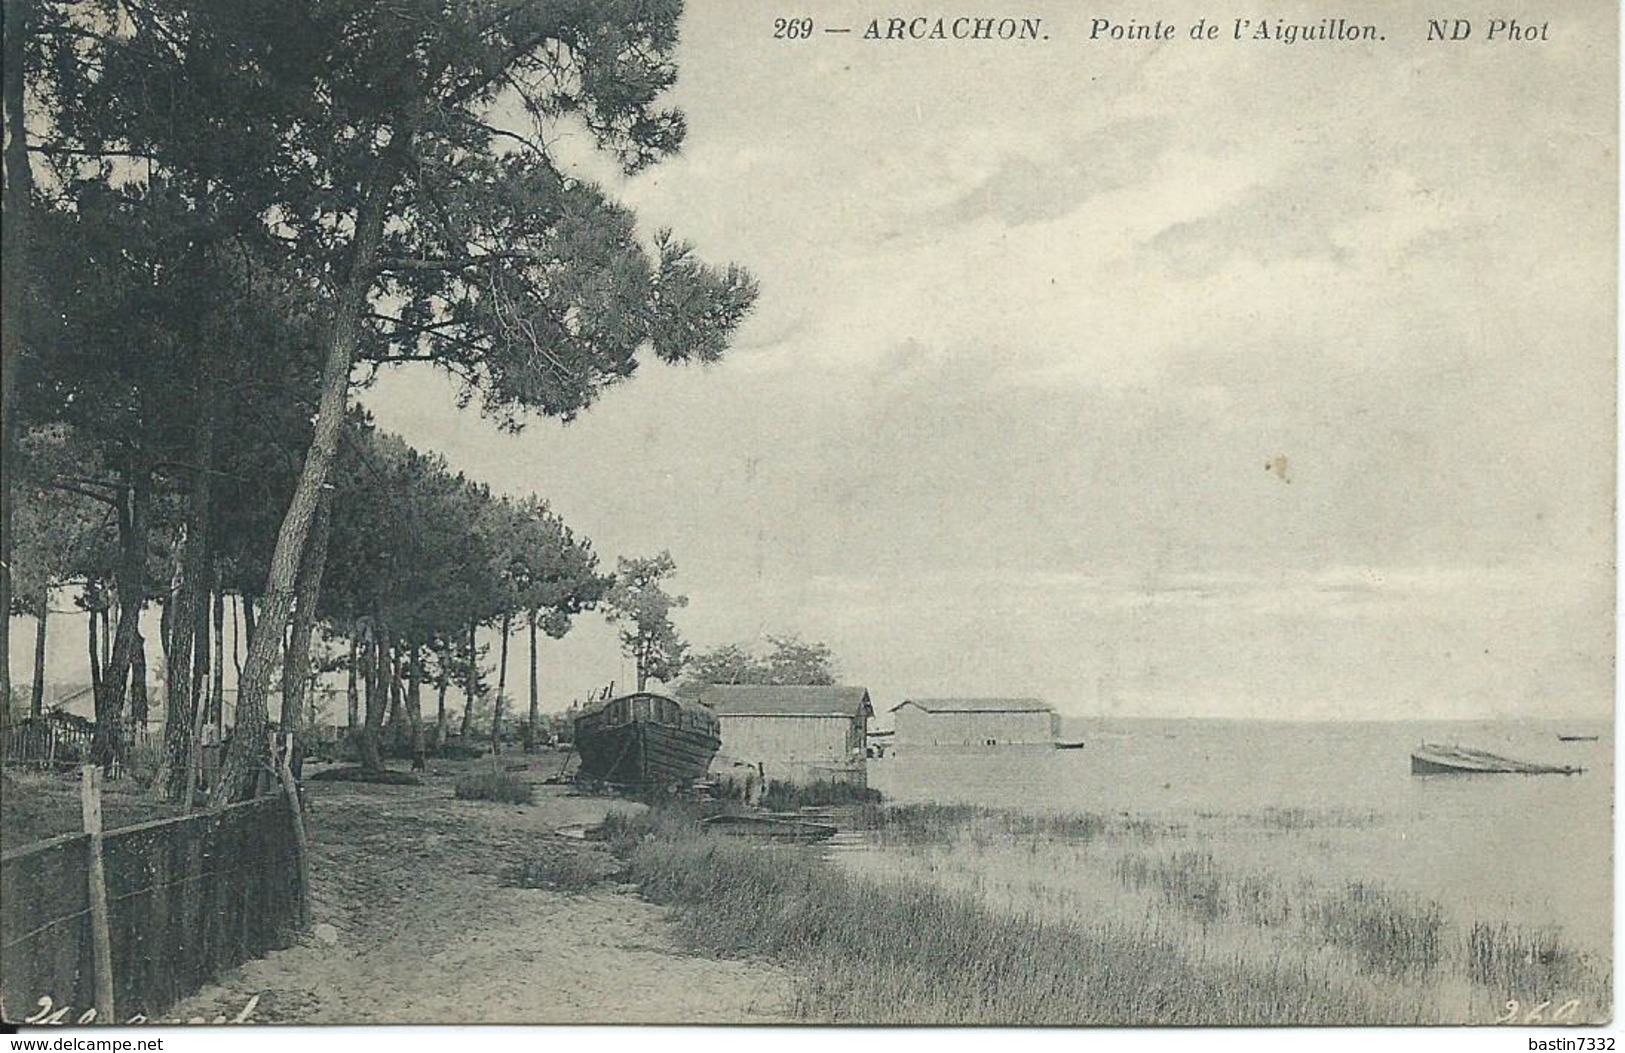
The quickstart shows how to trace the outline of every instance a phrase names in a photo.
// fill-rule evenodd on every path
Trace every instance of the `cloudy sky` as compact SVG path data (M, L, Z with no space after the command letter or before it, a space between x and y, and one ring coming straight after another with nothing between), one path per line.
M1432 45L1414 5L1340 5L1333 15L1379 26L1376 44L1189 41L1193 18L1232 12L1159 3L1154 13L1180 29L1167 43L1090 41L1091 18L1144 17L1138 8L1064 3L898 11L867 3L807 2L817 25L857 30L777 42L764 5L690 0L675 96L691 125L684 154L631 181L587 157L582 137L561 133L559 149L637 209L650 231L669 224L711 260L744 263L762 282L760 305L725 362L703 370L647 366L573 425L541 420L515 438L454 407L454 389L428 371L391 372L362 397L383 424L506 492L542 494L605 558L670 549L679 567L680 629L698 647L791 632L832 645L846 680L870 686L882 710L910 695L1040 694L1068 714L1378 718L1608 713L1612 700L1616 149L1615 12L1602 0L1562 5L1542 43L1484 42L1490 10L1462 7L1475 39ZM602 618L588 615L542 655L546 707L632 675ZM867 20L897 14L1039 17L1048 39L1023 43L862 41ZM1314 24L1323 12L1300 4L1287 15Z
M1169 43L1091 43L1090 18L1139 12L1063 4L920 13L1040 16L1049 39L1027 44L861 41L866 20L896 13L866 4L805 4L821 25L859 32L775 43L765 7L698 0L685 17L678 91L692 130L683 155L630 182L584 161L649 223L674 227L712 260L745 263L762 281L761 304L725 363L693 371L650 366L570 427L544 421L511 438L452 408L451 389L426 373L394 373L365 397L383 423L506 491L541 493L607 557L671 550L690 601L679 626L700 647L787 631L832 644L846 679L869 686L883 709L911 694L1039 694L1069 714L1330 717L1605 714L1612 704L1616 18L1607 3L1565 5L1540 44L1483 42L1489 11L1473 12L1475 41L1427 44L1425 19L1399 5L1338 8L1388 37L1378 44L1191 43L1183 29L1210 9L1157 7L1181 32ZM601 619L590 617L543 656L550 705L629 672Z

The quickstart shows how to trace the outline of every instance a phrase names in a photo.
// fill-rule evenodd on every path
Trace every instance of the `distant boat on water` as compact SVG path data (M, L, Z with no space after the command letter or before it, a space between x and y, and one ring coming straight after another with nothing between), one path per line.
M1055 749L1060 750L1076 750L1084 748L1085 743L1082 739L1077 741L1057 741L1053 744Z
M1599 735L1582 735L1568 734L1570 735L1559 734L1557 737L1559 741L1566 742L1594 742L1599 740Z
M1411 753L1411 771L1413 775L1464 774L1578 774L1583 770L1577 767L1550 765L1521 761L1480 750L1457 746L1425 743Z
M640 692L611 699L575 719L574 742L580 761L577 779L626 786L672 785L695 781L704 775L720 745L719 722L709 707L649 692Z

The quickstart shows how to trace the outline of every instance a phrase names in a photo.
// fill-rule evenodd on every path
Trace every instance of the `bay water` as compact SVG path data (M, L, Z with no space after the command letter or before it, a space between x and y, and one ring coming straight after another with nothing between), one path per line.
M1327 723L1203 720L1067 719L1061 738L1086 743L1077 751L1024 746L910 751L907 745L869 764L869 781L892 803L962 803L1041 813L1084 813L1161 823L1237 870L1334 887L1356 882L1435 902L1462 929L1478 920L1556 932L1563 943L1607 963L1613 959L1613 737L1611 723L1592 721ZM1582 767L1580 775L1411 775L1410 750L1425 742L1464 745L1523 760ZM1032 887L1065 882L1066 859L1059 853L1052 859L1030 858ZM1597 736L1596 741L1560 742L1559 735Z

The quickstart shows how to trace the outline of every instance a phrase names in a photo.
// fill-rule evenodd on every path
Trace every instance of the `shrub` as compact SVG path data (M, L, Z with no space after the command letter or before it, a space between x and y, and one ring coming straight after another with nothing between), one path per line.
M460 799L471 800L483 800L515 804L529 804L534 798L534 788L531 784L505 771L485 771L466 775L459 779L455 787L455 796Z

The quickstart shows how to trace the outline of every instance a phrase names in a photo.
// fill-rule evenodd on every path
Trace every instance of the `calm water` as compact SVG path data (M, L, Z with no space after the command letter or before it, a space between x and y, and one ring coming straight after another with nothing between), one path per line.
M1021 749L902 754L870 762L870 782L894 802L963 802L1038 811L1117 813L1155 817L1186 826L1230 860L1256 870L1332 882L1360 880L1437 899L1452 916L1559 927L1570 943L1607 959L1612 951L1613 732L1606 723L1306 724L1228 721L1071 721L1062 737L1087 740L1082 750ZM1578 776L1411 776L1408 751L1423 741L1456 743L1528 760L1583 766ZM1287 829L1256 821L1273 809L1303 812ZM1599 734L1598 742L1560 743L1557 733Z

